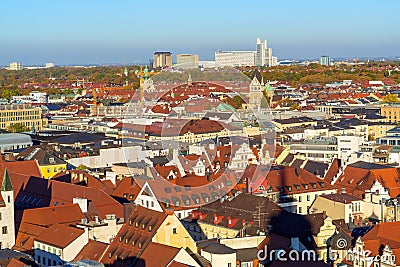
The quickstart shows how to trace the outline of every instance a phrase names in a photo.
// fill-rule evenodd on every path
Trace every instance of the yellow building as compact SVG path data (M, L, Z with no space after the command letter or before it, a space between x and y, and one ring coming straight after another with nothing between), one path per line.
M43 124L42 115L42 111L40 107L34 107L24 104L13 104L9 105L0 105L0 129L6 129L12 125L19 123L26 127L30 130L34 127L35 130L38 131L42 130Z
M369 122L368 125L368 129L369 139L376 140L376 139L387 135L387 131L388 131L396 127L397 125L396 123L392 122Z
M382 105L381 108L381 115L386 117L386 121L389 122L393 122L397 123L400 122L400 105L395 105L391 104L393 105Z
M51 153L45 149L47 147L32 146L17 155L17 159L32 160L36 160L39 166L39 169L41 173L42 177L47 179L51 178L58 173L67 169L67 163Z

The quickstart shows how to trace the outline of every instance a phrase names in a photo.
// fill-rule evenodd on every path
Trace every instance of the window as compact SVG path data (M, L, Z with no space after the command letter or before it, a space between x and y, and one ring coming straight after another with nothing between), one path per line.
M2 229L2 234L7 234L8 232L7 226L3 226Z
M307 201L310 201L310 195L307 195L306 199L307 197Z
M230 263L228 263L228 267L232 267L232 264Z
M302 207L299 207L299 209L298 213L301 214L302 212Z
M8 200L8 203L11 203L11 197L9 196L7 196Z
M299 203L300 202L302 202L302 197L300 195L298 198Z
M173 228L173 234L177 234L177 228Z
M0 220L2 220L2 214L0 212Z

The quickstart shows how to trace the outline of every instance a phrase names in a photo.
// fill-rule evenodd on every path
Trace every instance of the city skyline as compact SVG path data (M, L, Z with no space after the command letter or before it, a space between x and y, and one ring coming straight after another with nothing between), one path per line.
M2 9L7 11L0 19L3 26L2 35L0 65L6 65L13 61L17 61L27 65L38 65L53 61L56 65L73 64L94 64L109 63L132 64L147 64L155 51L171 51L175 58L176 54L185 53L199 54L199 60L213 60L215 50L255 50L255 38L268 39L268 45L274 48L274 54L280 59L294 59L317 58L325 54L331 57L399 57L400 53L397 45L400 40L395 13L400 4L396 1L370 2L353 1L349 3L342 1L334 1L324 2L310 1L298 3L294 1L264 2L253 2L250 6L226 1L194 3L164 2L153 1L152 5L122 1L108 3L104 1L85 1L52 2L44 0L37 2L21 1L17 2L7 1L1 3Z

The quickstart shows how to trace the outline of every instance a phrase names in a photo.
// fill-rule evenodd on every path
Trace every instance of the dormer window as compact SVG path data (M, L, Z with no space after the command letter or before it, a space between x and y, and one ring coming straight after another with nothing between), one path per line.
M308 190L309 187L308 184L305 184L303 185L306 190Z

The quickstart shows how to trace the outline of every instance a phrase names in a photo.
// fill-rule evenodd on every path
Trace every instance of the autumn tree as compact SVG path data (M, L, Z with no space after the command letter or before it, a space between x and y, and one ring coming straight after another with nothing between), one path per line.
M388 103L396 103L400 102L398 98L398 95L396 94L389 94L385 95L382 99L383 102Z
M29 131L29 128L24 125L25 124L19 123L15 123L10 125L5 129L8 131L12 133L16 133L25 132Z

